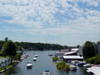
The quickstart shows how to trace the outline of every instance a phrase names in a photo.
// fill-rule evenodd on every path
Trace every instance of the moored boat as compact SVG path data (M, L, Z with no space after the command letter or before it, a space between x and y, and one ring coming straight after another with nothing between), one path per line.
M26 65L27 69L31 69L32 68L32 64L30 63L29 63Z
M92 66L91 64L87 64L83 65L84 68L88 68Z
M72 71L76 71L77 69L77 67L73 65L70 65L70 70Z
M43 75L51 75L51 74L49 70L45 70L43 73Z
M33 61L36 61L37 59L38 58L33 58Z
M38 57L38 55L33 55L36 57Z

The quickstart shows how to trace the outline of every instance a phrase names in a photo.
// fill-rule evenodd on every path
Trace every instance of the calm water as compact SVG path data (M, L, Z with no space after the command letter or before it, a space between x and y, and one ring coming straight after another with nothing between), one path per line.
M50 56L48 56L48 54L52 54L53 53L54 54L56 52L52 51L26 51L25 54L30 56L26 59L25 59L14 68L11 70L9 70L9 71L2 74L0 74L1 75L42 75L42 72L46 69L50 69L51 73L51 75L88 75L86 72L81 69L79 69L75 72L69 71L71 72L63 72L59 71L56 69L56 65L52 62L52 60ZM27 62L31 62L33 64L33 68L31 69L26 69L26 66ZM35 63L33 60L35 54L39 55L38 56L37 60Z

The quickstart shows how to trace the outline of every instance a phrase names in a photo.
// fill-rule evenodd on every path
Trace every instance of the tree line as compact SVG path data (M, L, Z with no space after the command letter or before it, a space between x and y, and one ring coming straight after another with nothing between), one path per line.
M68 46L63 46L58 44L54 44L44 43L38 43L24 42L14 42L14 44L17 44L15 45L26 50L59 50L68 48ZM4 43L4 41L2 39L0 42L0 49L1 49Z
M96 43L90 41L86 41L84 44L83 48L82 52L83 50L83 56L86 61L87 62L93 64L100 64L100 41Z
M44 43L38 43L24 42L15 42L16 45L19 46L23 47L24 49L33 50L56 50L65 49L69 47L67 46L63 46L58 44L54 44Z
M84 58L86 59L92 57L93 57L99 54L99 50L97 45L99 45L100 43L100 41L97 42L97 43L89 41L86 41L83 46L83 50L82 50Z

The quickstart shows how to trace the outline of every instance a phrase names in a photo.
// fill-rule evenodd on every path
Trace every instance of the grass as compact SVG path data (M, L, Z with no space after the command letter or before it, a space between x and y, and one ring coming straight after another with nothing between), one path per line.
M0 67L0 71L4 71L6 69L12 68L14 66L12 65L9 65L5 66L1 68Z

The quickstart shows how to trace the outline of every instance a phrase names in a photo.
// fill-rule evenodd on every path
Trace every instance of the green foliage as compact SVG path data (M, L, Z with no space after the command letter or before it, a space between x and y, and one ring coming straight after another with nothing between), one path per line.
M0 40L0 48L1 50L4 43L4 41Z
M97 44L100 44L100 41L98 41Z
M9 42L5 42L3 46L3 51L4 55L9 56L15 56L16 54L16 45L11 41L7 41Z
M14 58L14 60L20 60L21 54L19 53L18 52Z
M57 57L53 57L52 60L54 61L58 61L60 59Z
M44 43L38 43L24 42L15 42L16 45L21 47L22 48L30 50L59 50L68 48L68 46L63 46L58 44L54 44ZM4 43L4 42L8 42L8 38L6 36L5 41L0 40L0 49L1 49Z
M2 71L6 69L12 68L14 66L10 64L10 65L5 66L1 68L0 67L0 71Z
M44 43L37 43L23 42L15 42L17 46L20 46L25 49L32 50L58 50L68 48L68 46L63 46L58 44L54 44Z
M83 47L83 55L85 59L92 57L96 55L96 51L94 46L92 42L88 41L87 40Z
M57 69L59 70L66 71L70 69L69 65L67 64L65 63L67 62L62 61L60 63L59 61L56 65Z
M4 54L3 53L2 49L1 51L0 49L0 55Z
M97 56L90 58L86 59L86 62L93 64L100 64L100 55L97 55Z

